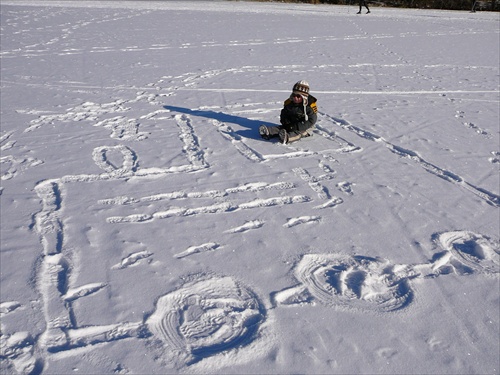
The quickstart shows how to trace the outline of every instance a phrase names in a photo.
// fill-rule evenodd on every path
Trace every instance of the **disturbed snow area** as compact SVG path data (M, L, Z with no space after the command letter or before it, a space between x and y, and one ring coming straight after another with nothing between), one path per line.
M65 373L330 373L499 374L499 223L499 14L374 8L370 15L356 15L354 7L215 1L31 1L1 1L1 228L0 351L2 373L60 374ZM320 110L314 136L289 145L260 140L257 129L260 124L278 124L280 108L297 80L308 80Z

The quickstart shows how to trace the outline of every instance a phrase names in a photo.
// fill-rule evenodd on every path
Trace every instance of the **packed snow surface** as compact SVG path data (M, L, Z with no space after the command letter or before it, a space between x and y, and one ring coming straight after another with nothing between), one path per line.
M370 15L356 13L358 7L215 1L1 1L1 299L0 370L8 374L152 374L157 373L306 374L499 374L500 272L499 13L373 8ZM288 145L259 139L258 126L278 124L280 109L296 81L307 80L318 103L318 122L313 136Z

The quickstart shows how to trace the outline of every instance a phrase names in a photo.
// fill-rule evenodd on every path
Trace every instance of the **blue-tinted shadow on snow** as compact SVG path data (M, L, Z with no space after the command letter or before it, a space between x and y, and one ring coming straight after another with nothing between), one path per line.
M278 124L269 122L249 119L247 118L224 113L207 110L199 110L167 105L163 107L169 111L182 113L193 116L203 117L216 120L223 123L229 123L236 124L246 129L247 130L236 130L235 133L242 137L256 139L260 140L261 138L258 132L259 125L276 126Z

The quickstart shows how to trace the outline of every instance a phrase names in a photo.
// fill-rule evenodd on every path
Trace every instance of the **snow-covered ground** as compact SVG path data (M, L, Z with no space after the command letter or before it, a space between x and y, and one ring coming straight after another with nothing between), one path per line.
M1 373L63 374L164 373L270 374L274 373L499 374L500 275L499 14L374 8L371 15L356 15L357 7L238 2L164 1L1 1L1 330ZM257 129L260 124L277 124L281 107L296 81L306 79L318 100L319 118L314 136L291 145L260 140Z

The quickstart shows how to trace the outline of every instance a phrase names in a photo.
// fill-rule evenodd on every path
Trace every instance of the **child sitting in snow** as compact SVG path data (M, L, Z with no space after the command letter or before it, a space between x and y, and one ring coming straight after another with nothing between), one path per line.
M292 142L297 141L303 137L311 136L315 124L317 120L317 113L316 98L309 94L309 84L303 80L296 83L293 87L292 94L284 103L284 107L281 112L280 117L281 126L267 126L263 125L259 127L259 132L262 138L267 139L275 137L279 137L281 142L285 144Z

